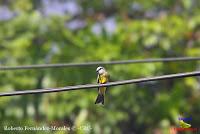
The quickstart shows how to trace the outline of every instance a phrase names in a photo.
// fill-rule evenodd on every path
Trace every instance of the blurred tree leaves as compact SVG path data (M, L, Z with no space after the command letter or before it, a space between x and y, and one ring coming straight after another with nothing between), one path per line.
M20 65L50 63L75 62L97 61L100 60L104 61L124 59L137 59L167 57L196 56L200 56L199 33L199 25L200 19L198 6L199 2L195 0L189 1L156 0L146 1L122 1L120 0L103 3L103 1L93 2L87 0L83 1L78 1L79 6L81 4L82 13L74 17L66 13L64 16L47 16L39 9L43 6L31 0L16 0L15 2L11 1L1 2L6 5L17 14L12 19L5 21L0 21L0 65ZM191 115L194 119L195 123L199 122L199 87L199 79L195 78L182 79L144 83L109 88L107 93L104 107L94 105L94 100L97 94L97 90L85 90L39 95L33 95L1 98L0 107L1 126L8 125L52 125L61 126L63 125L80 127L89 124L92 129L88 131L78 129L72 132L80 133L152 133L158 130L167 133L166 129L176 124L179 114ZM40 88L59 87L91 83L96 83L96 67L90 67L86 68L62 68L42 70L28 70L0 72L1 91L24 90ZM199 62L185 62L181 63L165 63L106 66L112 81L166 74L198 70L199 68ZM67 24L70 21L79 18L84 20L85 26L76 30L70 30ZM110 34L105 23L109 26L116 25ZM93 28L97 24L97 28L101 32L94 33ZM61 133L61 131L54 131L51 133ZM113 17L112 21L105 21ZM102 27L98 27L99 23Z

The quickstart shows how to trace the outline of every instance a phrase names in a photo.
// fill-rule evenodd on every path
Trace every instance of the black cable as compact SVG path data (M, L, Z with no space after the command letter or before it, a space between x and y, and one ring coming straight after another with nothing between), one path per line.
M106 65L123 64L127 64L140 63L144 63L161 62L167 62L190 61L195 61L200 60L200 57L179 57L175 58L176 57L172 58L160 58L152 59L136 60L126 60L110 61L101 61L93 62L77 63L67 63L53 64L49 64L33 65L17 66L0 66L0 71L3 70L14 70L31 69L53 68L68 67L75 67L92 66Z
M200 71L195 71L197 72L192 72L182 73L166 75L153 77L147 78L134 79L121 81L112 82L105 84L89 84L83 85L69 86L61 88L56 88L42 89L38 89L22 91L18 91L8 92L0 93L0 97L7 96L25 95L28 94L36 94L47 93L58 92L74 90L86 89L90 89L92 88L94 89L100 87L106 87L122 85L136 83L146 82L150 81L163 80L168 79L181 78L185 77L200 76Z

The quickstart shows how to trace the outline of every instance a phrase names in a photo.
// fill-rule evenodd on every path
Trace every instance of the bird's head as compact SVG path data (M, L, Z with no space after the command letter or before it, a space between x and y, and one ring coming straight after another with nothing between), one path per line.
M96 72L99 74L103 74L105 72L105 68L100 66L98 68L97 66Z

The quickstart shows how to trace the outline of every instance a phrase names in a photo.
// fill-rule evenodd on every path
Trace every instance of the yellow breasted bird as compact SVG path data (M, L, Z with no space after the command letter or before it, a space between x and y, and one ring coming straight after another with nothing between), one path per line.
M97 67L96 71L98 75L97 78L97 83L102 84L104 84L108 82L109 76L107 72L104 67L100 67L102 66L98 67ZM107 88L108 87L99 87L98 90L98 95L96 99L95 104L99 104L100 103L104 105L104 102L105 92Z
M181 128L190 128L191 126L191 125L187 123L182 120L179 120L179 124Z

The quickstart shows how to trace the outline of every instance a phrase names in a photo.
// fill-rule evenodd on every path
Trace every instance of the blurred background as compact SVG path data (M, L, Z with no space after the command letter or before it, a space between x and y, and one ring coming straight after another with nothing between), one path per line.
M0 0L0 66L11 66L37 64L98 61L120 60L154 58L196 56L200 56L200 0L194 0L95 0ZM21 133L43 134L50 133L54 134L83 133L108 134L112 133L117 134L169 134L172 127L178 127L178 119L179 115L186 117L192 116L191 127L199 127L200 123L200 81L199 77L191 77L189 78L158 81L112 87L109 88L106 95L105 106L99 106L94 104L98 90L81 90L66 92L8 97L0 97L0 133L9 134L14 131L4 131L4 126L64 126L80 128L68 131L17 131ZM43 88L52 88L91 83L96 83L96 66L91 67L63 68L32 70L0 71L0 92L8 92L16 90L25 90ZM114 81L146 77L175 73L194 71L200 69L200 65L198 61L186 62L154 63L142 64L116 65L109 65L105 66L111 77L111 81ZM81 129L88 126L89 129Z

